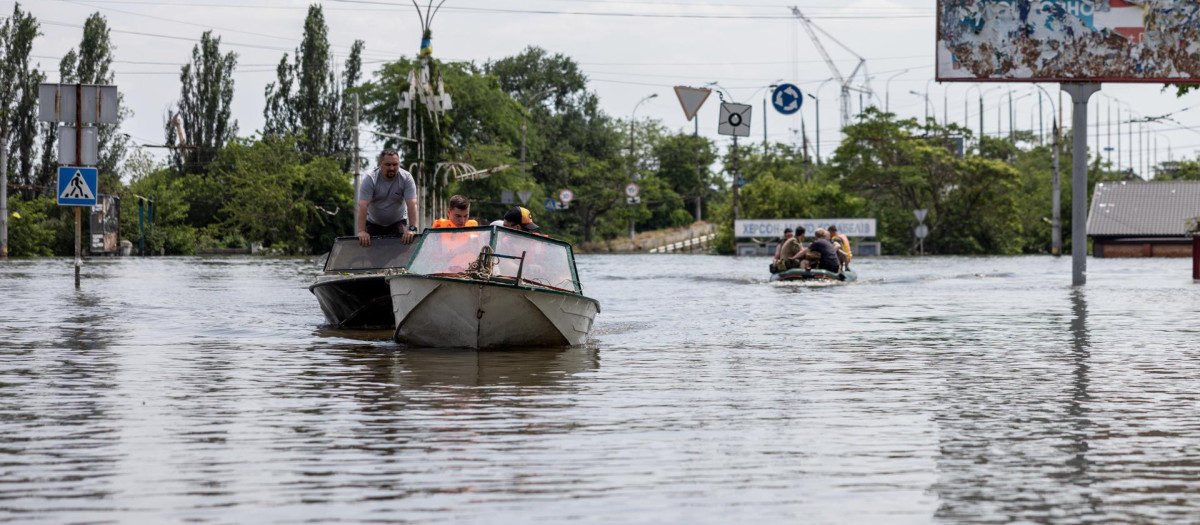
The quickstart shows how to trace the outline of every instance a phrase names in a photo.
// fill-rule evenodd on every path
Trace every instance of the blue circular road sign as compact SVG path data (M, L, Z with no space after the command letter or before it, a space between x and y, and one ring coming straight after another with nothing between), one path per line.
M803 96L798 87L792 84L785 83L777 85L772 94L771 100L775 109L781 113L787 115L793 114L800 110L803 102Z

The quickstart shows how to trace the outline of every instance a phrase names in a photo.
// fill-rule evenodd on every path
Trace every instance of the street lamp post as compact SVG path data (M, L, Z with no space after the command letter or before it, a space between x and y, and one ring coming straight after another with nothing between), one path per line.
M810 94L809 96L814 99L815 107L815 124L816 128L815 137L816 142L815 149L816 158L818 166L821 166L822 159L820 149L821 140L820 139L820 135L821 129L820 124L819 93L825 84L836 79L832 78L828 78L821 82L816 90L816 96Z
M930 114L929 101L927 93L923 93L912 90L911 89L909 93L919 97L923 97L924 101L924 117L925 125L928 126L930 118Z
M636 182L636 157L634 147L634 127L636 111L641 104L649 100L658 97L656 92L642 98L634 107L631 113L630 124L630 182ZM635 222L632 217L629 221L629 231L631 243L635 240Z
M905 69L891 76L885 81L885 112L890 112L890 82L895 78L908 72L910 69Z
M1061 199L1060 176L1060 129L1054 100L1044 88L1037 84L1032 84L1036 87L1050 99L1053 117L1053 161L1052 184L1052 254L1056 257L1061 256L1062 237L1061 230L1061 209L1060 205Z
M931 77L925 84L924 92L924 96L926 103L927 108L926 117L926 123L928 126L929 114L933 112L930 108L929 95L929 90L930 84L935 80ZM937 116L934 116L935 121Z
M820 122L819 99L811 93L806 95L813 100L815 106L814 110L815 114L815 125L816 129L815 134L815 153L818 167L821 165L820 148ZM806 134L804 134L804 140L808 140Z
M521 146L521 154L520 159L522 180L526 179L526 172L525 168L526 158L526 133L528 110L527 106L531 103L539 103L542 97L554 90L554 88L547 88L536 93L523 105L522 109Z

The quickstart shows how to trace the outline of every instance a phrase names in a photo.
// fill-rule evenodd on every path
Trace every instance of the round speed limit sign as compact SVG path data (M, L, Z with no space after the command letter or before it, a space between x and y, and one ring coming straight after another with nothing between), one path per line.
M634 197L638 196L639 192L639 188L637 184L633 183L629 183L625 188L625 192L628 197Z

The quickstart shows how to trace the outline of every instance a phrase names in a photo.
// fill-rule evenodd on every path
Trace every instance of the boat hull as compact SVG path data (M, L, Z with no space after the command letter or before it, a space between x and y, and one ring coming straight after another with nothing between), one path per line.
M580 295L508 284L410 274L388 276L394 319L394 338L396 342L413 347L454 347L475 348L571 346L585 343L599 308L598 301Z
M394 325L390 291L383 273L364 275L338 276L321 276L309 289L316 297L329 325L345 329L387 329Z
M796 268L777 273L771 275L770 282L783 281L822 281L853 282L857 280L857 274L852 270L846 269L841 274L819 269L811 270L807 270Z

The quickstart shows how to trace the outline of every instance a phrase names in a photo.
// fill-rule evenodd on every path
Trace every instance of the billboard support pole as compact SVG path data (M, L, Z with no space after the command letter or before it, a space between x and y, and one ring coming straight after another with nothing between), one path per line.
M1063 83L1060 88L1070 94L1073 106L1072 144L1072 284L1077 287L1086 283L1086 266L1087 246L1086 223L1088 206L1087 199L1087 106L1090 96L1100 90L1100 83Z

